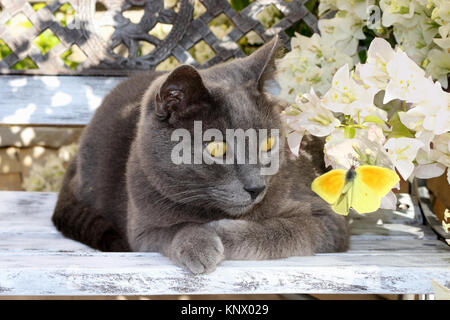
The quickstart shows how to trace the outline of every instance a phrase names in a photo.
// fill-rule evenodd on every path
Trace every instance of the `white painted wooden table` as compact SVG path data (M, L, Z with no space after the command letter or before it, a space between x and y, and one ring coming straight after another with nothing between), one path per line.
M432 232L421 224L420 214L407 195L401 195L401 201L412 207L405 212L382 211L362 217L355 216L352 222L351 250L347 253L333 254L322 254L311 257L294 257L286 259L265 261L225 261L210 275L193 276L184 270L173 265L167 258L155 253L102 253L63 237L53 226L50 219L57 195L53 193L0 192L0 295L133 295L188 294L337 293L416 293L427 294L432 293L431 278L443 284L450 281L450 251L447 245L437 240Z
M406 211L382 211L364 216L353 216L352 227L351 248L349 252L337 254L322 254L311 257L293 257L288 259L265 261L225 261L210 275L193 276L184 270L173 265L167 258L155 253L101 253L74 241L64 238L53 226L50 219L56 199L56 193L0 192L0 295L130 295L185 294L340 293L432 294L431 279L435 280L450 288L450 249L446 244L438 240L432 231L422 223L422 218L418 207L408 195L401 195L400 201L410 206ZM104 77L20 76L0 76L0 125L86 125L103 98L121 79Z

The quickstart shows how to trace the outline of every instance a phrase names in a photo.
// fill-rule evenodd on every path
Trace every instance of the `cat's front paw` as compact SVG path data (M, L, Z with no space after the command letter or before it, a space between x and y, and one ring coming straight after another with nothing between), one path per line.
M213 230L199 227L194 228L188 227L179 231L171 243L170 258L177 264L186 268L195 274L205 274L213 272L217 266L224 258L224 248L221 240Z

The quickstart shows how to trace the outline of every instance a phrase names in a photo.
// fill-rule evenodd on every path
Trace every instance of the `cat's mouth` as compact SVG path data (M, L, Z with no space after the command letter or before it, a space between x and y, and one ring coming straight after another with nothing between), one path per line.
M266 194L266 190L261 193L253 200L245 201L241 203L238 204L234 202L228 203L229 204L225 207L225 211L230 215L235 216L239 216L244 214L248 212L252 209L263 200Z

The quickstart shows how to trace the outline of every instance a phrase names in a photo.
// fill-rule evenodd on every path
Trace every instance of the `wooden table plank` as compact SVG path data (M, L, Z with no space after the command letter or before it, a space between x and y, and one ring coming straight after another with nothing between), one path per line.
M9 232L0 233L0 252L17 252L26 251L51 252L67 252L88 251L95 252L97 251L76 241L71 240L56 232L50 233L37 233L29 232L21 233ZM420 253L444 253L448 252L448 245L438 240L380 240L376 241L368 240L362 240L352 237L350 241L350 249L347 253L364 254L373 254L390 252L411 254Z
M312 257L295 257L278 260L254 261L224 261L213 274L194 276L186 271L173 265L168 259L157 254L147 253L132 253L22 254L8 254L0 253L0 294L7 295L137 295L160 294L204 294L299 293L335 293L346 294L369 293L432 293L431 278L445 284L450 279L449 254L403 255L390 254L382 255L320 255Z
M100 104L104 96L121 81L123 77L65 76L32 76L2 75L0 79L0 124L13 124L54 125L84 125L89 122L95 110Z
M450 247L442 241L438 240L420 240L416 239L412 240L400 240L396 239L380 240L375 241L371 240L362 240L354 236L351 236L349 253L375 253L379 252L386 253L390 252L393 253L399 253L403 252L408 254L423 253L430 253L437 252L444 253L446 252L450 254Z
M23 232L19 233L11 232L0 232L0 252L14 252L28 251L51 252L61 252L96 251L96 250L76 241L66 238L60 232L45 233Z
M357 233L351 236L350 252L336 254L323 254L312 257L292 257L287 259L260 261L225 261L210 275L194 276L172 264L168 259L156 253L101 253L76 242L65 238L54 229L50 219L56 199L56 193L20 192L0 192L0 295L90 295L155 294L300 293L393 293L432 293L431 278L445 284L450 278L450 249L443 242L418 236L427 230L413 212L381 212L371 215L352 217L353 230ZM402 226L417 228L417 232L409 232L414 229L392 230L392 226L398 229ZM382 227L390 232L377 230ZM378 219L383 219L383 224L379 223Z
M88 251L95 252L97 251L76 241L71 240L56 232L50 233L40 233L28 232L22 233L10 232L0 233L0 252L12 252L31 251L52 253L55 252L69 252ZM387 252L408 254L425 253L449 253L448 245L438 240L399 240L395 239L374 241L370 240L361 240L351 236L349 254L386 254Z
M0 194L0 233L11 232L25 232L58 233L51 221L51 217L56 201L57 194L50 192L14 192L2 191Z

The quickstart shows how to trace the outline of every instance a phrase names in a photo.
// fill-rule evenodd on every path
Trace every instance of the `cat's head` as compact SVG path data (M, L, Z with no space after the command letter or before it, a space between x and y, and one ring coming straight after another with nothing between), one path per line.
M263 199L274 175L283 161L284 141L279 114L279 103L263 90L267 79L271 79L275 70L274 60L279 46L279 41L278 36L250 56L200 71L188 65L183 65L157 79L145 94L138 134L140 160L153 185L162 193L175 202L222 210L230 215L236 216L246 212Z

